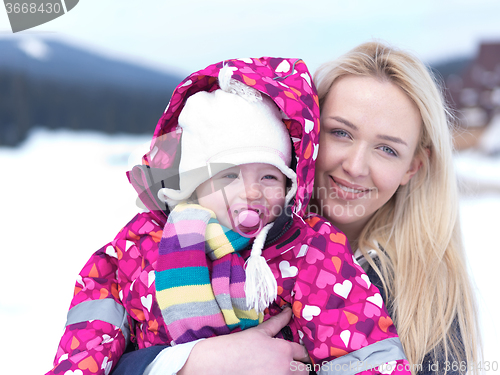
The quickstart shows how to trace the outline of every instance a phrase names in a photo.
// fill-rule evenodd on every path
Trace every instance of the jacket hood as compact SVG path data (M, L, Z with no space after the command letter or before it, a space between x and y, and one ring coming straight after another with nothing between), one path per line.
M231 77L253 88L270 97L281 110L285 124L291 137L296 158L292 163L297 175L297 190L292 209L295 214L303 216L312 193L314 177L314 164L318 152L319 132L320 126L318 97L309 72L304 62L298 59L263 57L228 60L217 63L190 75L177 86L167 107L157 124L149 152L142 157L142 165L135 166L127 175L130 182L136 190L141 201L162 224L166 222L168 207L156 197L158 190L164 187L177 189L179 184L178 171L180 156L180 142L182 130L178 125L178 118L188 97L200 91L210 92L219 89L218 78L219 72L225 64L234 72Z

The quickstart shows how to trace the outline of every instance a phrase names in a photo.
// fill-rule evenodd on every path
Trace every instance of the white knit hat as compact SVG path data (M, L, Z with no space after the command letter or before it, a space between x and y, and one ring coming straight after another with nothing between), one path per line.
M171 207L190 197L198 186L219 172L230 167L250 163L267 163L276 167L292 181L292 188L287 192L286 204L296 195L296 174L289 166L291 162L291 145L290 136L282 120L281 113L272 99L249 87L233 79L227 79L228 71L230 76L231 70L223 68L218 76L221 89L211 92L201 91L189 97L178 118L179 127L182 128L181 149L181 156L179 168L179 190L163 188L158 191L158 198Z
M163 188L158 191L158 198L171 207L190 197L198 186L219 172L233 166L251 163L266 163L275 166L288 178L292 181L292 185L285 198L285 204L289 203L297 191L297 175L290 167L292 154L290 136L282 119L281 113L273 100L254 89L231 78L232 70L226 66L220 72L218 77L220 89L212 92L199 92L189 97L178 118L179 127L182 128L181 149L181 157L179 167L179 190ZM269 223L257 234L252 245L251 254L246 263L246 275L245 290L247 305L254 308L259 314L276 299L277 293L277 282L262 253L267 234L274 223Z

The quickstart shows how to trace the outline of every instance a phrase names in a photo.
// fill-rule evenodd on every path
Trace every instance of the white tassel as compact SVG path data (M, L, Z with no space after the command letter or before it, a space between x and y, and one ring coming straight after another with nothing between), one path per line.
M262 97L261 93L257 90L244 84L237 80L231 78L233 71L237 68L231 68L227 65L224 65L220 71L218 76L219 86L223 91L234 94L238 95L250 102L262 101Z
M275 278L265 259L262 255L262 250L268 233L274 223L270 223L264 227L255 239L252 248L251 254L246 263L246 275L245 290L247 306L254 309L259 313L263 312L277 297L277 283Z

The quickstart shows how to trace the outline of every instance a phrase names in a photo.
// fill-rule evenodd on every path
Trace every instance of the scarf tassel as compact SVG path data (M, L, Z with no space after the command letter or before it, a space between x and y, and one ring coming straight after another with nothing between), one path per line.
M245 271L246 275L245 290L247 307L255 309L260 315L270 304L274 302L277 296L277 283L275 278L265 259L262 255L262 251L266 237L273 224L273 222L264 227L255 239L252 248L251 254L246 263L246 267Z

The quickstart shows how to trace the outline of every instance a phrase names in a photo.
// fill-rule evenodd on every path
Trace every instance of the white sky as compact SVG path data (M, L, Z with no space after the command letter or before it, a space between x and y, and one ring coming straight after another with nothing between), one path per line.
M249 1L227 0L148 0L144 1L120 0L81 0L76 7L65 15L43 25L12 35L6 12L0 4L0 36L7 37L47 36L64 39L121 58L164 69L174 69L185 75L226 58L270 56L301 57L313 72L320 64L345 52L362 42L376 38L412 51L426 62L435 62L450 56L460 56L473 53L481 40L500 40L500 0L422 0L416 1L376 0L312 0L308 2L296 0L257 0Z

